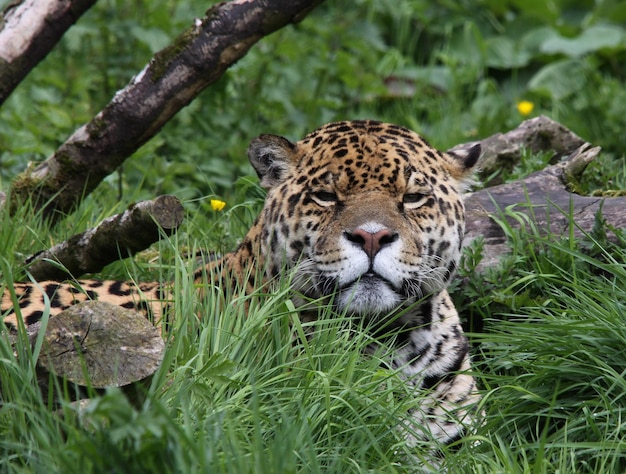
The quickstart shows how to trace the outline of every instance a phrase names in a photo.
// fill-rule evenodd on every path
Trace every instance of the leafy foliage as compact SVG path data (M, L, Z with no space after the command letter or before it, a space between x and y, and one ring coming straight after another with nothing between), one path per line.
M403 124L423 134L441 148L515 127L523 118L545 113L608 151L586 172L586 190L625 188L622 136L626 127L625 54L626 1L461 0L434 2L423 0L357 0L349 4L328 0L303 22L263 40L215 86L208 89L131 158L117 176L108 178L71 218L51 229L26 207L10 217L5 209L0 217L0 271L7 282L24 276L19 270L25 256L68 237L121 210L131 201L170 192L187 201L186 225L171 242L163 240L157 251L109 266L100 277L173 280L177 286L176 314L202 314L203 319L179 318L165 360L140 406L133 406L119 390L109 390L81 412L69 404L62 407L63 416L50 410L36 383L34 349L23 339L13 348L4 335L0 339L0 470L8 472L196 471L211 472L404 472L398 461L415 461L392 426L409 408L396 375L381 368L379 355L363 358L364 337L351 338L346 319L323 308L317 337L307 341L286 290L288 281L271 295L254 295L247 318L241 304L228 304L215 292L198 301L191 277L196 265L184 257L203 247L222 252L233 247L252 221L263 198L244 156L249 139L263 132L278 133L293 139L329 120L369 117ZM529 221L522 232L506 228L513 253L499 268L478 276L471 271L480 259L480 242L465 256L465 285L455 288L458 307L475 323L476 367L485 395L486 422L446 455L447 472L623 472L626 468L624 441L624 306L626 286L624 236L608 241L599 215L599 227L582 242L540 235ZM208 7L202 2L99 0L0 109L0 188L32 161L40 161L99 110L163 47ZM549 157L528 155L509 178L514 179L542 166ZM228 203L222 212L210 207L215 197ZM534 107L517 107L524 100Z
M400 0L394 3L360 0L347 8L339 2L324 3L303 23L282 30L260 42L235 68L183 111L124 166L122 182L126 193L140 185L144 194L173 193L190 200L215 195L231 199L231 184L238 176L250 173L244 154L249 138L268 131L296 139L325 122L344 118L373 117L406 125L425 135L441 148L515 127L522 117L515 104L523 99L534 103L533 115L545 113L609 152L621 155L621 133L626 127L625 67L626 43L624 2L603 2L592 5L584 1L508 2L473 0L434 3L423 0ZM43 160L77 127L87 121L146 64L152 54L181 32L207 6L201 2L141 1L129 4L116 0L102 0L71 29L61 43L13 94L0 112L0 178L14 177L29 160Z

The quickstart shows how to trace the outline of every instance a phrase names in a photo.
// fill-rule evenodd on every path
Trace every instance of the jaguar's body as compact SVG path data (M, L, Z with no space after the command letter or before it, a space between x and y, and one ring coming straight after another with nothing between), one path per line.
M269 281L287 267L293 270L294 291L312 299L331 295L338 310L374 322L402 328L390 365L399 369L415 394L430 394L412 413L414 424L411 429L429 439L448 442L458 437L478 398L473 378L465 372L469 369L468 344L446 288L458 264L464 230L464 211L461 192L469 180L480 151L477 146L465 156L455 156L434 150L418 135L402 127L370 121L329 123L294 144L278 136L262 135L251 143L248 154L251 162L268 191L264 208L239 247L212 265L250 289L261 282L247 279L254 269L264 269L264 281ZM124 306L138 305L137 287L125 283L88 281L82 283L85 294L67 285L45 282L39 285L49 295L50 314L55 314L73 302L92 296ZM45 303L37 287L31 284L15 284L22 316L28 326L40 319ZM15 326L17 320L6 290L2 302L6 325ZM158 284L145 284L141 288L144 300L162 299Z

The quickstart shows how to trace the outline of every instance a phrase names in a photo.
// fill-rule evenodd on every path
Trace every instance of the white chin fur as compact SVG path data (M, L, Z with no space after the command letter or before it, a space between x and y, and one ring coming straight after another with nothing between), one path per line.
M336 303L339 309L350 314L371 315L377 315L383 313L388 313L400 306L402 302L401 297L386 284L380 281L374 281L360 280L339 292L336 297Z

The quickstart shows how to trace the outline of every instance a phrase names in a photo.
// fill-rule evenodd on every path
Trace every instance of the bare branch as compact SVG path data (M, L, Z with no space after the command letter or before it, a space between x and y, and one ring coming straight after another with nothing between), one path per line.
M23 0L11 3L3 12L0 20L0 105L5 101L15 88L38 63L43 60L70 27L94 4L97 0Z
M158 239L161 230L168 235L174 232L183 221L183 208L179 200L172 196L160 196L151 201L144 201L134 204L125 212L106 219L96 227L88 230L29 258L26 263L30 264L29 271L35 280L62 280L72 277L77 277L85 273L95 273L101 271L104 266L112 262L131 255L146 248Z
M169 46L155 55L146 68L136 76L126 88L118 92L109 105L87 124L81 127L48 159L33 169L27 171L14 180L10 196L12 209L24 199L35 196L35 205L42 207L47 201L46 214L55 211L69 213L81 198L91 192L103 178L116 169L126 158L157 133L166 122L208 85L219 79L228 68L243 56L261 38L290 23L299 21L322 0L237 0L229 3L221 3L210 9L202 20L198 20Z

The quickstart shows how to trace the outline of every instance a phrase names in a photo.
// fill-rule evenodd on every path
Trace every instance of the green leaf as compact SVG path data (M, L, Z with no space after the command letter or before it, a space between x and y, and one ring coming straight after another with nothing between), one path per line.
M136 25L130 28L131 34L138 40L150 48L152 53L159 51L168 45L171 39L169 35L163 31L157 28L146 28Z
M592 52L607 48L614 49L625 49L626 43L626 34L622 27L610 25L597 25L589 28L575 38L566 38L561 36L557 36L549 39L544 42L541 47L541 52L549 54L563 54L569 57L574 58L580 57Z
M497 36L486 39L487 51L487 65L494 68L507 69L517 68L526 66L531 61L531 56L527 50L520 48L520 43L505 36Z
M551 27L545 26L529 29L522 37L520 41L520 47L534 56L542 54L542 48L543 44L552 39L559 36L559 33Z
M449 91L455 81L450 67L446 66L429 66L421 67L415 66L413 67L406 67L400 70L396 71L394 75L399 78L410 81L415 81L421 85L425 85L433 87L438 90Z
M539 0L515 0L512 2L519 10L519 11L531 18L537 18L550 24L554 22L558 21L560 12L557 3L553 1Z
M45 105L40 108L42 114L55 128L62 129L71 129L74 125L72 118L65 109L64 110L58 106L49 105Z
M483 35L478 26L472 22L468 22L463 25L463 28L453 34L450 39L450 43L448 48L442 56L447 58L446 64L471 64L475 66L481 66L485 63L486 45Z
M587 61L575 59L564 59L547 65L538 71L531 79L528 84L528 87L531 91L548 96L554 100L561 100L581 90L585 85L587 81L587 73L589 69L589 65Z

